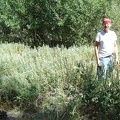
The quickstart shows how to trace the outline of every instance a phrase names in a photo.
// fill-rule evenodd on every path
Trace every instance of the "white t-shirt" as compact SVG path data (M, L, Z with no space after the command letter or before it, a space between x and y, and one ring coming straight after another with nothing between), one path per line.
M105 57L110 55L115 52L114 47L114 43L116 39L117 41L117 37L115 32L111 30L108 31L108 33L106 33L102 30L103 31L98 32L96 37L96 41L100 43L99 46L98 50L99 58L101 57Z

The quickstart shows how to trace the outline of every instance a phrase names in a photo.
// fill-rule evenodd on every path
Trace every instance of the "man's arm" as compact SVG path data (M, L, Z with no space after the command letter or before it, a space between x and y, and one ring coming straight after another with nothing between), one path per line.
M116 64L119 64L118 55L118 49L116 41L114 42L115 54L116 60Z
M98 52L99 42L96 41L95 44L95 53L97 66L101 66L101 64L99 58Z

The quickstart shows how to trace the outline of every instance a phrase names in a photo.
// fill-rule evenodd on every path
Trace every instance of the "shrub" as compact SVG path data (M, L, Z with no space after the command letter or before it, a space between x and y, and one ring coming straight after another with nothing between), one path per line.
M119 117L119 67L116 66L116 69L113 78L105 81L97 81L96 72L96 67L94 54L93 47L89 46L82 46L78 47L74 46L68 49L63 47L61 48L57 47L53 48L46 46L41 47L32 49L29 47L22 44L0 44L0 57L1 55L0 64L0 94L1 102L9 102L12 106L12 107L16 106L23 110L28 111L36 112L34 117L39 119L40 116L47 117L57 119L61 118L68 119L76 119L74 120L93 118L91 119L97 118L96 119L100 118L107 119L111 118L114 119L118 119Z

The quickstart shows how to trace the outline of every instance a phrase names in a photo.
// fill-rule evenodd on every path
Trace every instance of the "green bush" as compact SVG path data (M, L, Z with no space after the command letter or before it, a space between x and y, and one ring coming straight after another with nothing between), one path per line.
M83 91L84 95L83 100L84 106L86 109L85 113L86 113L90 114L91 118L95 118L93 117L104 119L114 119L118 120L120 116L119 115L119 107L120 109L119 102L119 86L118 82L119 84L119 80L117 77L116 79L112 79L111 83L109 80L96 82L94 81L88 81L87 85L85 85L85 90Z
M57 47L55 48L51 48L47 46L32 49L22 44L1 44L0 47L0 98L1 102L8 102L14 107L16 106L23 110L35 112L34 116L37 120L42 116L47 118L51 118L51 120L60 118L67 119L75 120L92 118L111 119L109 118L115 119L119 119L119 107L120 109L119 102L120 98L119 97L119 67L116 66L115 73L112 79L109 79L105 81L97 81L96 72L96 63L94 55L93 47L89 46L82 46L78 47L74 46L67 49L63 47L61 48Z
M33 47L36 46L41 46L45 44L48 44L49 46L64 45L68 47L74 44L79 45L88 43L92 43L94 41L96 34L96 32L100 30L102 26L101 27L101 22L104 17L110 17L112 20L114 24L113 23L113 28L119 33L119 12L115 12L120 10L119 9L119 1L107 0L108 1L102 0L75 0L77 1L69 0L51 0L53 1L47 0L16 0L12 1L8 0L1 0L0 3L0 30L1 34L0 37L0 41L15 42L19 42L28 44Z

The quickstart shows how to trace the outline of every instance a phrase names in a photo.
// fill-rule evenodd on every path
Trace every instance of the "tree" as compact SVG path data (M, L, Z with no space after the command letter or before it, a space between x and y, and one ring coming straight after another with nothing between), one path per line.
M80 44L89 43L93 42L97 31L100 29L101 24L101 20L105 17L111 16L115 13L113 9L109 9L116 5L116 3L111 0L103 1L105 0L50 0L12 0L14 1L6 0L1 0L0 3L0 24L1 32L3 33L2 36L7 36L7 41L22 42L26 43L34 47L35 46L44 45L42 44L47 44L51 46L56 46L57 44L62 45L62 44L68 47L74 44L78 45ZM117 19L117 17L114 18ZM119 23L118 21L117 24Z

